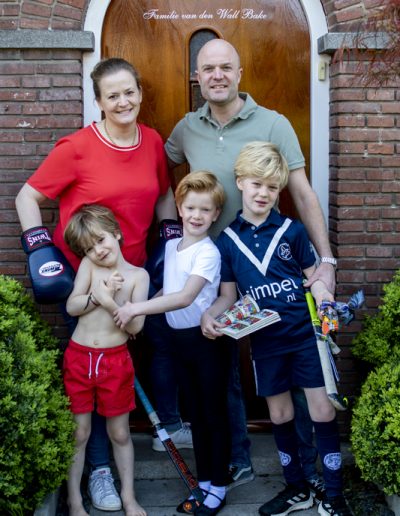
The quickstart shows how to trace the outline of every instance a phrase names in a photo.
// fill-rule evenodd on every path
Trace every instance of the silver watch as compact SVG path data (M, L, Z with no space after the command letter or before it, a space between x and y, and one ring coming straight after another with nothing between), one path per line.
M335 268L337 265L337 260L335 258L331 257L326 257L324 256L320 258L320 262L323 263L328 263L334 266Z

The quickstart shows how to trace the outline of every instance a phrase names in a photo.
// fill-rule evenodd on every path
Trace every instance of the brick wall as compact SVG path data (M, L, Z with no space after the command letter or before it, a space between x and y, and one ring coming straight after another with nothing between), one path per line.
M379 89L364 86L357 74L360 55L348 54L342 62L330 64L331 91L330 96L330 236L334 251L339 258L338 285L339 299L345 299L358 288L364 288L367 298L367 312L375 311L384 284L390 280L399 263L399 227L400 223L399 190L400 95L398 82ZM0 49L0 223L0 273L15 276L27 285L25 257L20 248L19 239L20 229L14 207L14 199L18 190L61 136L74 131L82 125L82 54L81 50L11 49ZM82 30L85 13L88 5L88 0L40 0L5 2L0 5L0 30L31 29ZM324 0L323 4L330 32L354 31L368 12L379 4L380 0ZM339 360L344 392L351 393L359 384L359 366L352 357L349 348L352 337L362 324L357 322L343 331L338 343L344 348ZM61 337L65 335L62 320L53 306L40 308ZM44 223L52 227L57 217L55 207L49 202L43 211ZM368 61L368 53L361 57Z
M15 197L21 186L38 166L58 139L63 135L73 132L82 126L82 73L81 52L76 50L13 50L0 50L0 177L1 183L0 206L0 273L13 276L23 281L25 285L29 284L26 274L26 260L19 243L20 228L14 204ZM54 203L47 202L43 211L43 223L53 228L57 215ZM51 307L40 307L51 323L56 325L56 334L63 335L62 321Z

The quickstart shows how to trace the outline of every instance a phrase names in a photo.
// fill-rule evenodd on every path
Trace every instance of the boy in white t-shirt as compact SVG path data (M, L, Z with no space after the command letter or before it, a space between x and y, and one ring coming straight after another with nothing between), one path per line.
M200 321L202 314L217 299L220 280L220 253L208 235L208 231L212 223L217 220L225 199L223 187L211 172L200 171L185 176L177 187L175 194L176 202L183 225L183 237L167 241L165 253L163 289L153 298L147 301L134 303L127 302L113 313L116 324L122 329L135 317L165 312L167 320L173 334L175 355L180 384L192 428L193 442L199 484L205 493L205 501L200 505L191 497L177 507L177 511L204 516L214 516L225 504L225 499L230 450L227 408L227 391L229 360L225 342L217 343L202 336Z

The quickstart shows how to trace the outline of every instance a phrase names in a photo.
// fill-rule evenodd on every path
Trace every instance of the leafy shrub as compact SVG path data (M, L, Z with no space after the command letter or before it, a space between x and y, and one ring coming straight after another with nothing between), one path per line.
M353 411L351 439L352 447L356 462L364 479L379 484L387 495L400 493L400 364L396 358L370 373L362 388L361 394Z
M381 365L396 356L400 359L400 346L398 345L400 340L400 270L394 276L391 282L383 287L384 293L383 302L379 307L377 314L366 318L363 330L354 338L352 349L353 353L360 358L377 366Z
M55 490L66 476L74 453L74 424L64 392L60 372L57 364L60 354L58 342L52 335L49 327L41 318L31 299L25 292L21 284L12 278L0 275L0 514L29 514L42 502L46 495Z

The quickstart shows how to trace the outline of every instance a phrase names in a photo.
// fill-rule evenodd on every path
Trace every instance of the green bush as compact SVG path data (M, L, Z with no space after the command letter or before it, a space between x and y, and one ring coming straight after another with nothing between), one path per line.
M356 462L364 479L371 481L381 486L384 492L389 495L400 494L400 364L397 358L379 367L376 371L372 371L362 387L361 395L357 402L353 412L351 438L352 448Z
M354 355L377 366L381 365L395 357L400 358L400 348L399 344L400 338L400 270L393 277L392 281L383 287L384 292L383 301L379 307L378 312L375 316L366 317L365 323L362 331L354 338L352 349Z
M74 452L74 424L64 392L59 368L57 364L60 354L58 341L53 337L47 324L42 320L31 299L25 292L22 285L14 279L0 275L0 513L15 515L30 514L43 500L45 496L57 488L66 477Z

